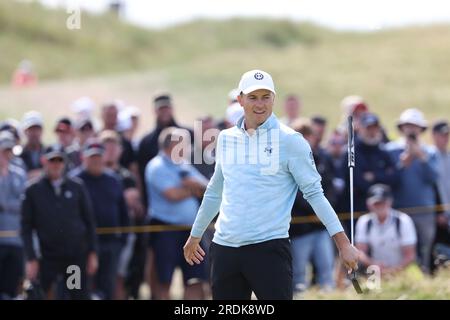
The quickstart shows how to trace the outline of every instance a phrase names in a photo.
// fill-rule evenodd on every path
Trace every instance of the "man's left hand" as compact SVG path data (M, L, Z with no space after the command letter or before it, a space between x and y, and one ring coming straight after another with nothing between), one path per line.
M353 271L356 271L358 268L358 264L360 252L358 252L360 251L350 244L348 244L339 249L339 253L342 260L344 264L347 269L349 274Z

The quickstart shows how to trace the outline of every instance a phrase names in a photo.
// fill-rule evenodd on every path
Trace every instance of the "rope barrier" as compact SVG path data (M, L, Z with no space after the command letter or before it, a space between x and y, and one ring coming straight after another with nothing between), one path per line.
M96 228L96 234L101 235L127 233L149 233L173 231L189 231L192 226L184 225L147 225L145 226L110 227ZM434 212L438 213L450 211L450 203L448 204L444 204L433 206L413 207L398 209L395 210L409 214L430 213ZM316 215L310 215L308 216L296 216L292 217L291 224L321 223L319 219ZM19 236L17 231L6 230L4 231L0 231L0 238L13 237ZM350 220L350 213L340 213L337 214L340 221L346 220ZM359 211L353 214L357 218L366 213L368 213ZM208 228L213 228L213 223Z

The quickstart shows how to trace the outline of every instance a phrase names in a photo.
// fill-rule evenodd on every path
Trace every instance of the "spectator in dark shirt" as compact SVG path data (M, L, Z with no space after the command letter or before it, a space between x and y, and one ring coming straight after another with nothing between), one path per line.
M74 265L80 267L80 287L73 289L67 288L71 299L89 299L89 291L87 287L87 276L95 274L97 267L95 225L91 202L83 183L79 180L67 178L64 174L65 154L59 145L48 147L42 160L45 175L27 187L22 205L22 231L27 260L26 271L28 280L37 281L39 272L40 283L48 298L53 297L53 286L56 282L58 276L63 276L66 280L69 275L68 267ZM37 234L42 255L39 261L33 245L32 234L34 230Z
M130 219L133 225L143 225L145 221L145 214L139 191L134 178L130 171L125 168L121 167L119 161L122 150L120 140L120 136L114 131L110 130L106 130L101 133L99 138L105 148L103 159L105 166L115 172L122 183ZM144 233L130 233L127 239L127 242L121 253L119 265L119 269L116 290L116 299L125 299L130 295L138 299L138 291L144 275L147 241Z
M57 137L57 141L63 148L67 156L66 171L68 172L72 170L81 165L81 154L78 145L74 143L75 137L75 132L73 127L72 122L68 117L63 117L59 119L58 118L54 131Z
M294 292L300 293L305 290L309 286L309 282L306 276L307 265L311 262L314 264L316 281L324 291L334 288L335 284L333 277L334 259L334 251L332 242L324 226L317 219L311 220L311 216L315 216L314 211L307 201L303 197L302 192L298 191L292 210L293 222L289 231L291 242L293 261L293 278ZM336 201L332 182L333 176L333 169L330 160L324 150L320 149L317 144L318 140L315 135L310 120L300 118L292 123L292 128L303 135L303 136L310 144L312 148L314 161L318 171L322 179L322 185L325 194L332 204Z
M393 160L388 151L384 148L382 128L378 116L372 113L367 112L360 117L359 124L359 135L355 142L355 150L357 165L354 172L354 205L355 211L364 212L368 210L366 203L367 193L370 187L375 184L385 184L393 188L399 180L400 175ZM342 172L348 172L347 163L343 163ZM347 186L346 191L345 199L349 199L349 189ZM349 180L347 176L346 182L348 187ZM346 212L351 208L347 207Z
M117 228L124 227L129 225L129 220L127 206L124 197L122 184L113 172L105 168L102 156L104 152L104 146L97 139L92 139L87 141L82 154L83 162L82 167L72 173L82 179L86 186L93 206L96 223L98 228L106 228L105 233L98 236L99 250L99 269L95 279L95 290L99 297L103 299L112 299L114 291L120 253L127 238L127 233L120 232Z

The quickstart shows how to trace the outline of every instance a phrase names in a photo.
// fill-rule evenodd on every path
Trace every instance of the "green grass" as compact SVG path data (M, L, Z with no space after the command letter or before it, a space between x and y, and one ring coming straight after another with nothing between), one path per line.
M92 84L87 90L100 100L119 97L148 109L152 94L160 89L170 90L176 98L181 121L188 123L200 114L209 113L217 117L223 116L227 92L236 85L242 73L253 68L261 68L271 73L275 80L278 94L276 112L280 114L280 107L285 94L293 92L303 96L305 116L319 113L328 117L333 127L341 120L340 100L348 94L358 94L364 96L373 110L380 115L392 138L396 137L395 123L401 111L412 106L422 108L429 120L448 116L450 105L450 25L440 25L394 29L377 32L336 32L309 24L280 20L250 19L236 19L221 21L202 20L161 30L149 30L128 25L107 14L97 16L81 12L81 30L71 31L65 28L68 15L65 11L48 10L35 3L25 4L10 0L0 1L0 83L5 85L0 91L0 116L17 115L30 108L41 108L47 112L56 104L41 98L37 104L35 95L51 81L47 91L54 93L62 113L77 95L83 95L87 82ZM9 90L7 86L13 69L23 57L33 61L43 86L26 93ZM58 97L61 86L71 86L68 94ZM49 119L54 120L54 114L48 114Z
M450 288L449 284L450 274L450 268L440 270L434 277L426 277L413 272L406 271L390 279L385 279L381 281L379 290L370 290L361 295L356 294L351 284L346 290L337 290L327 293L322 292L315 287L305 293L302 297L296 297L297 299L316 300L326 299L333 300L450 300ZM365 283L363 279L359 280L363 287Z

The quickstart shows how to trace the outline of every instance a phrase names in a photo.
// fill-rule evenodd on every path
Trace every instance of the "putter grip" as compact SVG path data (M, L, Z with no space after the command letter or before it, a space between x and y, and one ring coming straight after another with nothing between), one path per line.
M353 121L353 117L349 115L348 120L348 167L355 167L355 159L354 140L354 134Z

